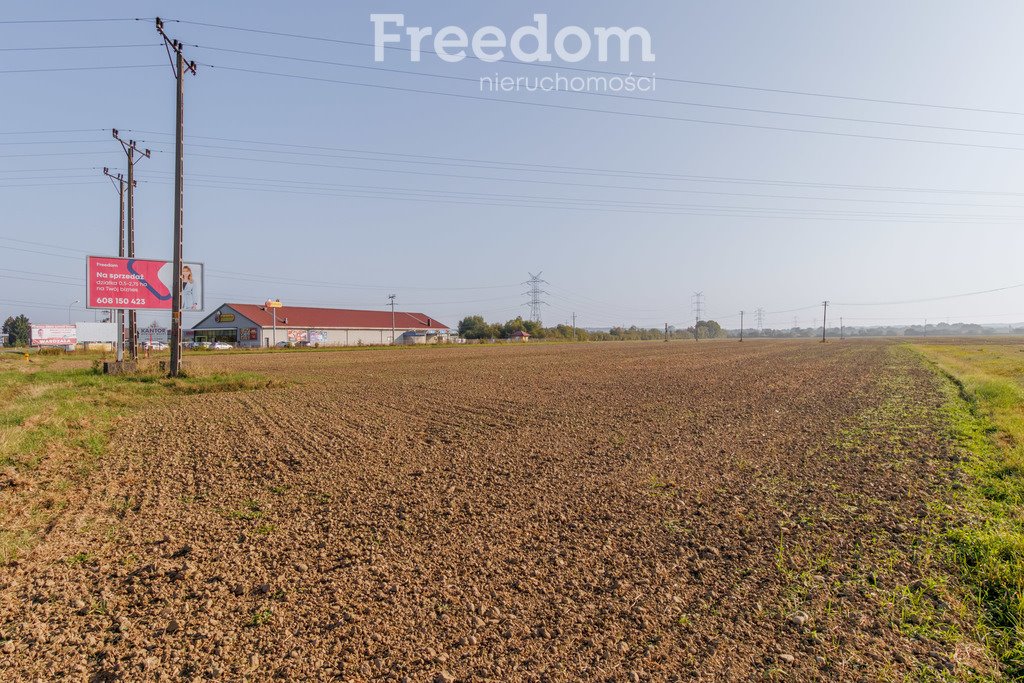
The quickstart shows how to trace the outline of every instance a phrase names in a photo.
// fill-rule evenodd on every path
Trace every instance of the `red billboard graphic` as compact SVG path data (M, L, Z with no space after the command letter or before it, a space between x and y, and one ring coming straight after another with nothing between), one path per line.
M88 256L87 261L87 307L92 308L107 309L111 308L165 310L171 310L173 267L172 261L112 257ZM203 311L203 265L199 263L184 263L180 281L183 311Z
M47 346L69 346L77 344L77 329L75 325L36 325L34 324L30 326L31 332L31 345L40 347Z

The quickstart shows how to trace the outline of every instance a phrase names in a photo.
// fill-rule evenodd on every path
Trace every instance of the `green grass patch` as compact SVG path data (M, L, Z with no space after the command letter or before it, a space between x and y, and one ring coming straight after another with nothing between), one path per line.
M253 612L246 624L246 626L254 628L262 626L270 622L273 616L272 610L268 609L264 609Z
M80 552L65 559L65 563L69 566L82 566L95 563L95 558L92 554L85 552Z
M1020 345L974 344L920 344L913 346L949 379L943 411L963 460L960 465L969 478L953 494L963 521L945 533L950 559L965 580L983 611L988 645L1001 660L1010 679L1024 679L1024 475L1024 368Z
M259 502L255 500L248 500L239 509L227 510L223 513L226 518L231 519L245 520L249 521L263 518L264 512Z
M33 356L27 361L21 356L5 353L0 359L0 474L8 484L0 489L0 565L8 564L37 542L43 530L49 526L106 453L118 418L160 400L172 400L175 395L258 389L274 386L270 380L251 373L214 373L171 379L150 372L119 376L103 375L96 367L61 356Z

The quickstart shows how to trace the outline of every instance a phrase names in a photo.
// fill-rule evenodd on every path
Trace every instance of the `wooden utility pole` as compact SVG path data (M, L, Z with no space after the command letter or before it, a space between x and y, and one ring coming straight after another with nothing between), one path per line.
M173 273L170 350L171 354L169 373L172 378L178 376L181 371L182 333L182 322L181 305L182 301L183 215L183 184L184 90L184 79L186 72L196 75L196 65L194 61L186 62L182 51L183 45L177 40L172 40L165 34L162 20L158 16L155 21L157 30L163 39L172 67L176 81L176 126L175 159L174 230L173 239Z
M125 141L120 137L117 129L112 129L113 136L121 145L126 154L127 160L127 257L132 260L135 256L134 203L134 191L137 184L134 178L134 165L142 158L150 158L151 154L149 149L140 150L134 140ZM130 358L134 361L138 359L137 320L137 312L133 309L128 309L128 346ZM139 158L134 154L139 151Z
M123 174L119 173L115 176L110 172L108 167L103 167L103 174L110 178L119 194L119 237L118 256L122 258L125 256L125 186L126 182ZM115 309L116 339L115 357L117 362L123 362L124 344L124 309Z
M396 340L395 339L396 326L395 325L395 301L396 295L391 293L388 297L389 301L390 301L392 325L391 344L394 345Z
M744 315L745 311L741 310L740 313L741 318L740 331L740 336L739 341L741 342L743 341L744 325Z
M829 303L826 299L823 303L823 326L822 341L823 343L827 340L825 339L827 320L827 308Z

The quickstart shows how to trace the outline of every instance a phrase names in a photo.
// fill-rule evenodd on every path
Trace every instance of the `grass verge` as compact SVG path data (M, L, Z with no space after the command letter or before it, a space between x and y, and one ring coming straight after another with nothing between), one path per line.
M1000 659L1010 680L1024 680L1024 345L963 343L959 344L917 344L913 347L949 380L946 400L942 409L962 458L960 467L967 476L963 484L954 487L954 501L963 521L945 532L945 544L951 562L960 573L982 611L987 644Z
M0 358L0 566L9 564L39 541L76 494L107 452L116 420L155 401L176 395L257 389L272 386L271 381L251 373L217 373L170 379L150 373L121 376L107 376L81 362L72 362L56 357L34 357L28 362L19 357Z

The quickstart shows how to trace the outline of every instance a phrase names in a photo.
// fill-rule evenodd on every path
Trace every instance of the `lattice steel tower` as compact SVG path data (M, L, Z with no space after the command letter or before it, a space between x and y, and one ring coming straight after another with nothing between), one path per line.
M704 297L703 292L695 292L691 297L691 305L692 313L695 317L695 321L699 322L703 319L704 311Z
M524 295L529 297L527 304L530 308L530 320L542 325L541 306L549 305L541 298L544 294L551 294L542 288L542 284L551 284L541 278L542 272L535 274L529 273L530 279L523 283L529 286L528 291L524 292Z

